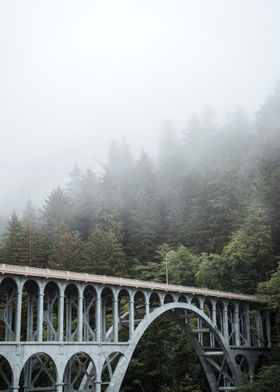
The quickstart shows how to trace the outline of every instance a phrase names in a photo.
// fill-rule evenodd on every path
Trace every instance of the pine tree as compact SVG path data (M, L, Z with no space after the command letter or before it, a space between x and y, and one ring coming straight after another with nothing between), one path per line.
M83 270L89 273L122 276L126 276L128 272L127 268L126 259L122 246L115 232L112 230L107 231L97 226L91 231L87 240L84 246L83 259Z
M44 265L40 234L33 220L33 216L31 215L26 223L22 227L22 264L24 265L35 266L40 267Z
M71 222L71 207L70 200L62 189L59 187L52 191L45 201L42 211L42 229L41 233L42 239L42 248L44 252L44 262L46 266L51 255L53 244L59 234L69 231Z
M151 161L147 154L143 151L139 159L136 164L135 175L135 185L134 202L130 212L129 239L127 247L130 255L139 257L139 258L143 263L150 261L154 257L154 253L157 246L158 238L159 209L158 204L159 199L157 194L156 185L156 180Z
M50 256L48 262L48 267L57 269L66 270L79 271L83 269L82 262L83 243L78 233L76 232L63 231L57 233L56 239L52 243Z
M4 241L1 254L2 262L9 264L23 265L23 229L17 213L13 211L8 222L7 230L4 236Z

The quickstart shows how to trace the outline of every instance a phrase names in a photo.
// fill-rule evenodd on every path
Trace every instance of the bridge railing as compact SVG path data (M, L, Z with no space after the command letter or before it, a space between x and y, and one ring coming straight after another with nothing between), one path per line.
M105 284L109 284L113 285L156 290L190 294L195 295L200 295L248 301L253 302L258 302L255 296L216 290L212 290L205 288L191 287L180 285L169 284L126 278L92 274L66 271L25 266L13 265L2 263L0 265L0 274L14 274L46 278L59 279L74 281L97 283L105 285Z

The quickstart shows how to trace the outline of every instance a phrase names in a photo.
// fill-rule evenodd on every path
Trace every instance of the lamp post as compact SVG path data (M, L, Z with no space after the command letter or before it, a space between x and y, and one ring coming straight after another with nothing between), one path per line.
M166 262L166 283L168 286L168 255L167 257L168 253L166 253L166 258L165 256Z

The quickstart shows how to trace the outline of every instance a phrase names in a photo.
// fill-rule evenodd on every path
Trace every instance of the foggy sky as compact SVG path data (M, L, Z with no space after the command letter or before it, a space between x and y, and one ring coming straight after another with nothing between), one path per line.
M1 0L0 5L0 172L1 183L0 214L14 207L20 211L30 197L37 204L59 183L63 184L75 161L84 169L89 166L96 168L99 160L105 160L110 142L125 137L135 155L144 147L153 156L156 152L159 133L165 120L171 121L179 132L183 129L191 115L202 112L209 104L221 119L228 112L240 106L250 113L255 112L280 79L280 0L75 0Z

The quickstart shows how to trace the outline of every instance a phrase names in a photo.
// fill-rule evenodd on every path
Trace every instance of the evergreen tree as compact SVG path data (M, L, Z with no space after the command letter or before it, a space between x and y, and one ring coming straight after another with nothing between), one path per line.
M50 256L48 262L48 267L63 270L67 270L78 271L83 270L82 261L83 244L78 232L60 231L52 243Z
M255 186L259 193L262 202L266 207L269 223L271 227L272 233L273 250L275 255L280 254L280 202L279 193L280 195L280 149L270 149L264 151L261 159L259 170L256 176L257 180L255 180Z
M21 265L23 261L22 254L23 248L23 229L17 213L13 211L8 222L7 230L4 236L4 240L1 254L2 262L9 264Z
M28 220L22 227L22 252L21 256L23 265L35 266L40 267L43 265L43 254L42 250L40 234L33 220L34 219L32 215L30 215Z
M65 232L69 231L70 226L71 222L71 206L70 201L64 190L59 187L50 193L50 194L45 200L45 204L43 205L41 218L42 220L42 248L44 252L44 262L46 266L51 255L54 242L58 236Z
M131 217L129 228L129 237L128 250L130 255L139 257L138 258L143 262L151 261L154 255L155 250L157 246L158 236L157 232L159 219L158 198L157 192L155 184L156 180L151 161L146 153L143 151L136 165L135 174L135 179L136 187L134 195L134 204L130 211Z
M267 271L273 269L274 262L272 258L272 252L271 229L268 223L266 209L254 195L248 207L248 214L239 230L233 234L232 238L228 245L224 248L223 256L227 261L232 273L232 286L237 290L246 292L254 292L258 282L265 280Z
M127 276L128 270L127 271L126 258L122 246L117 236L112 230L106 231L97 226L91 232L84 246L83 259L83 270L89 273L122 276Z
M213 254L202 253L199 257L199 263L198 270L196 274L196 285L200 287L205 287L210 289L214 289L231 291L234 289L231 283L232 279L231 272L225 259L221 255Z

